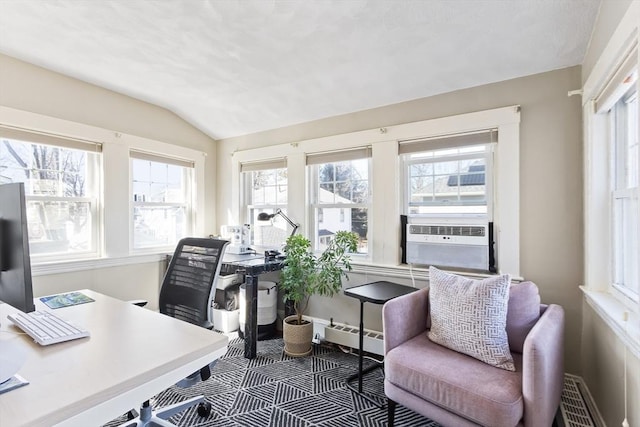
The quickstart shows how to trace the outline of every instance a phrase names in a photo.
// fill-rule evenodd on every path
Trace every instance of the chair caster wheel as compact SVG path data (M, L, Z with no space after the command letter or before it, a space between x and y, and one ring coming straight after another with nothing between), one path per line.
M211 412L212 407L210 403L208 402L202 402L200 403L199 403L197 408L197 412L199 416L204 418L209 416Z

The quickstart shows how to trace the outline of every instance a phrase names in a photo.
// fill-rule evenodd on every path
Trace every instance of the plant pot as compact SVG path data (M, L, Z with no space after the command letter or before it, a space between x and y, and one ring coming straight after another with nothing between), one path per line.
M296 324L297 320L297 316L293 315L285 318L283 322L283 331L284 351L288 356L295 357L302 357L311 354L312 350L313 327L313 323L303 320L301 325Z

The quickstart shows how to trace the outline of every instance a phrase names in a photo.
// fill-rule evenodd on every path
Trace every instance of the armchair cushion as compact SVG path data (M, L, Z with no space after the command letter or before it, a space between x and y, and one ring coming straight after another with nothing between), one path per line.
M429 340L425 334L421 334L388 352L385 357L385 380L422 399L435 404L455 414L465 414L466 418L477 424L488 426L516 426L523 415L524 402L522 392L522 356L514 353L514 361L517 368L516 372L496 368L466 355L452 351ZM419 359L423 363L415 363Z
M431 329L428 334L430 340L446 347L473 357L495 367L511 371L515 370L507 336L506 325L510 283L510 275L503 275L481 280L475 280L444 272L430 266L430 301Z

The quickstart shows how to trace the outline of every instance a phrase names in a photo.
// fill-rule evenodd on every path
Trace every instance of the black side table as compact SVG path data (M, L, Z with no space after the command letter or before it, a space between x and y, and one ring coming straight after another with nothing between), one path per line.
M363 375L380 366L374 365L363 372L363 334L364 330L363 319L364 303L368 302L376 304L382 304L394 298L416 291L417 289L412 287L386 281L378 281L354 287L345 290L344 294L351 297L357 298L360 302L359 346L359 368L358 373L351 376L347 379L347 384L358 377L358 393L362 393L362 379Z

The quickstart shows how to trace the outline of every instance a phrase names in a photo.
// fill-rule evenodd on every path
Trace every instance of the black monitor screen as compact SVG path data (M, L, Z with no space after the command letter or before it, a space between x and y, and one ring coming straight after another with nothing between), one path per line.
M13 183L0 185L0 300L24 312L30 312L35 310L33 299L32 281L30 260L24 183Z

